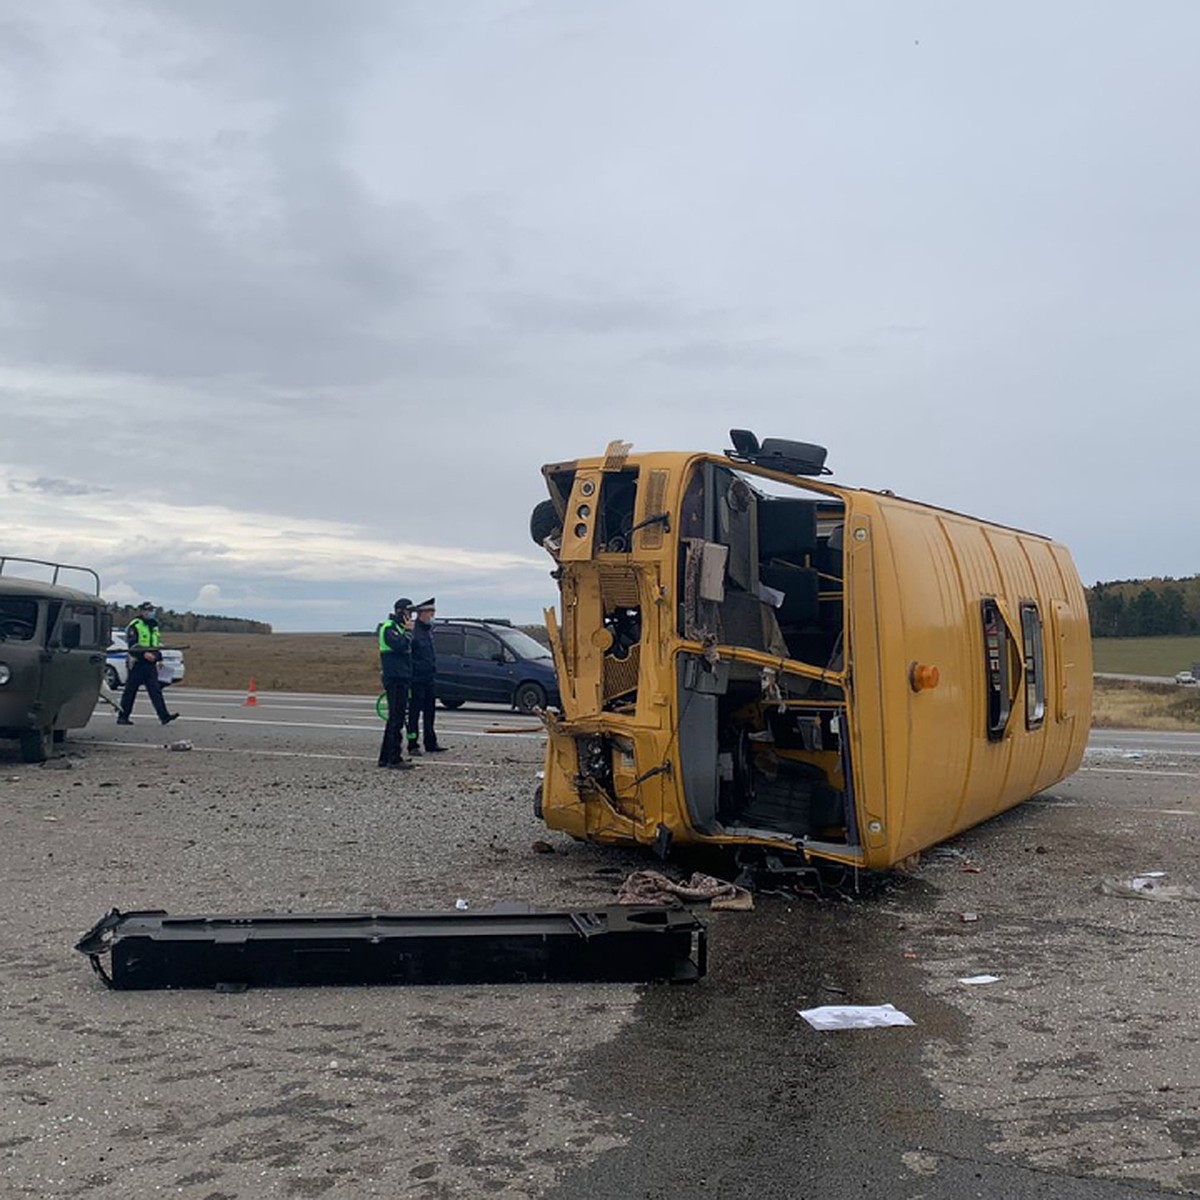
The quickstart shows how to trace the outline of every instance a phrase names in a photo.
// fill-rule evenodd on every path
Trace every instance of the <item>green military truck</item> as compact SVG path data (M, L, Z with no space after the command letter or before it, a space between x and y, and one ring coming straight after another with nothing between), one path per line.
M53 743L62 740L67 730L87 725L99 696L112 622L100 594L99 576L92 569L47 561L0 555L0 738L17 739L23 761L44 762ZM94 586L87 591L58 582L65 572L89 577ZM43 573L48 579L27 577Z

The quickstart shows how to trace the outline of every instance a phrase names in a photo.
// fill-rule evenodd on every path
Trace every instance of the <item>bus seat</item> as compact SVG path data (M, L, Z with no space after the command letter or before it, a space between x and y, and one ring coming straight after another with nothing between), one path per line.
M772 559L783 559L800 563L817 549L816 502L807 500L771 499L760 501L757 507L758 551L760 561L766 562Z
M775 612L781 625L816 622L819 618L818 573L815 569L796 566L786 562L769 562L761 569L761 581L769 587L784 593L784 600Z

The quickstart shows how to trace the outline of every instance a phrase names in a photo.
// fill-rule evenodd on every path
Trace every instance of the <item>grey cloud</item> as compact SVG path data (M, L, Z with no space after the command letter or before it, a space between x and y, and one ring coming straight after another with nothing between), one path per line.
M430 264L429 239L419 220L370 203L344 174L332 167L279 181L284 192L295 186L295 207L251 237L223 233L182 179L153 158L149 149L126 140L60 135L8 150L0 159L3 181L0 202L13 219L0 258L4 291L23 317L0 331L0 348L16 360L54 364L68 344L76 367L174 377L246 374L285 382L370 379L394 365L395 350L372 328L416 302L426 290Z
M649 351L643 356L646 360L676 367L703 369L737 369L758 370L811 366L822 362L821 356L804 352L769 339L725 340L716 337L686 340Z
M36 492L48 495L66 496L76 496L111 493L111 488L90 485L63 479L40 477L28 482L12 481L8 488L12 492Z
M643 333L683 325L688 318L685 305L666 300L618 293L609 288L604 295L582 286L578 291L555 294L531 292L524 294L511 293L493 300L492 309L498 319L515 328L586 334Z

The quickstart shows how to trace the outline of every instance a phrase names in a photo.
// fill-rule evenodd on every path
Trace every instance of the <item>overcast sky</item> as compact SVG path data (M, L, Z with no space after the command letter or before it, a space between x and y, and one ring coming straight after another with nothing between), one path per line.
M556 597L548 559L527 538L544 462L597 453L614 437L648 449L724 449L730 425L829 445L835 481L882 488L1055 536L1071 546L1084 581L1200 572L1196 511L1200 434L1200 6L1195 0L945 3L776 0L95 0L0 2L0 492L5 499L0 552L83 562L101 570L106 597L264 619L285 630L373 627L397 595L437 596L441 613L535 619Z

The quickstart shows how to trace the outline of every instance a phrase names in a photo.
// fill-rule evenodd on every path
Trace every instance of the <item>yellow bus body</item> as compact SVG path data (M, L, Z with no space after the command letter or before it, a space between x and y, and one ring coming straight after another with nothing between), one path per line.
M1084 593L1067 549L1048 539L879 492L845 487L719 454L629 453L611 450L607 456L543 467L559 526L545 544L557 561L561 606L546 613L562 696L562 713L547 713L548 744L539 808L547 826L602 844L749 846L882 870L1011 807L1071 774L1081 762L1090 726L1092 668Z

